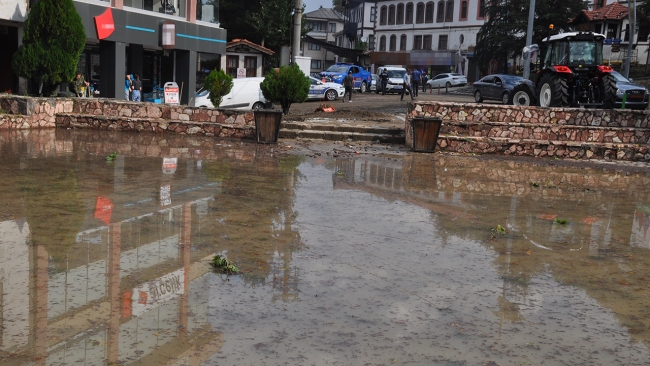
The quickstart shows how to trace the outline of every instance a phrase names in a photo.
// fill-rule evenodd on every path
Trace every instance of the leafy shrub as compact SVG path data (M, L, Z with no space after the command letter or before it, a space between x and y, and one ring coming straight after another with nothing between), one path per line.
M204 85L209 92L209 97L211 102L215 108L218 108L220 105L224 96L228 94L231 90L233 86L233 78L222 70L215 70L217 69L211 71L209 75L206 77Z
M34 79L39 81L39 94L51 95L60 83L70 81L74 78L80 55L83 50L86 38L82 21L74 5L72 0L39 0L33 6L25 23L23 37L23 43L13 56L12 65L15 72L20 76Z
M261 90L264 96L268 101L280 104L285 115L289 112L290 105L295 102L302 102L306 100L308 96L310 85L309 79L299 68L296 64L288 66L283 66L278 70L267 73L264 80L260 85Z

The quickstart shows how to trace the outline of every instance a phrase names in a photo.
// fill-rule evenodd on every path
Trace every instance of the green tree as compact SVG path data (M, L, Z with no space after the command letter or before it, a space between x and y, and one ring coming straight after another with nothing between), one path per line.
M345 10L345 8L342 4L342 0L332 0L332 5L334 10L338 11L338 12L343 14Z
M650 0L646 0L641 3L637 6L637 17L638 37L638 41L645 42L650 34Z
M478 32L478 40L475 51L479 67L485 71L494 59L499 63L499 71L503 71L508 60L520 56L523 48L526 44L526 35L528 23L529 0L497 0L490 2L486 1L486 16L487 20ZM541 45L543 39L549 35L549 25L553 24L556 30L562 29L569 31L568 22L579 14L581 10L586 9L586 4L581 0L536 0L535 16L532 43Z
M209 98L215 108L218 108L220 105L224 96L230 92L233 86L233 78L222 70L217 70L215 69L210 72L210 74L206 77L204 85L206 89L210 92Z
M280 104L285 115L289 112L290 105L295 102L302 102L306 100L308 96L310 85L309 79L299 68L297 64L293 64L289 66L283 66L276 72L272 71L266 74L264 81L260 85L261 90L265 98L272 102L276 102Z
M23 36L23 43L13 56L12 67L19 76L39 80L39 95L51 95L60 83L70 81L74 78L79 58L85 44L85 31L80 17L75 8L72 0L39 0L32 8L26 21Z

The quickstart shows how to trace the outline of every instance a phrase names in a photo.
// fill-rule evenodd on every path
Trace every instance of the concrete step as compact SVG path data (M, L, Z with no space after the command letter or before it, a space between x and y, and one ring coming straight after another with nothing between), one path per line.
M279 138L299 138L318 139L332 141L373 141L385 143L394 143L403 144L405 141L403 128L354 125L347 125L327 123L282 122Z

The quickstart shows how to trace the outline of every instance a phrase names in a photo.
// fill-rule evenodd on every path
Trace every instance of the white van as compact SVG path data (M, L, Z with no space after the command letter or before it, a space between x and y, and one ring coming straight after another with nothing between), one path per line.
M382 66L377 69L377 74L379 77L377 87L375 90L376 94L382 92L381 87L381 78L380 76L385 68L389 76L388 83L386 89L386 93L402 93L403 77L406 73L406 69L400 66Z
M265 79L262 77L249 77L247 78L237 78L233 79L233 86L230 92L223 97L220 108L236 109L243 110L258 110L268 108L273 108L273 104L265 100L259 85ZM203 107L214 108L209 98L209 91L201 89L196 95L194 105L197 107Z

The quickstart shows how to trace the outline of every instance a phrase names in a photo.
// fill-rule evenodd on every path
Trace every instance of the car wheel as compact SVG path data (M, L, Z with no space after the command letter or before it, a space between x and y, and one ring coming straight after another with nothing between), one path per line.
M568 93L567 80L555 74L546 74L542 78L538 92L539 104L542 107L557 107L568 106Z
M337 92L333 89L330 89L326 91L325 96L328 101L332 101L336 100L337 96Z
M502 94L502 99L501 99L503 104L506 105L510 104L510 97L508 92L507 91Z
M535 105L535 99L530 89L527 85L523 84L519 84L513 89L512 94L512 99L509 103L518 106L531 106Z
M446 82L446 88L449 89L453 86L451 84L448 80L448 82Z
M476 90L474 94L474 98L476 103L480 103L483 102L483 98L481 92L478 90Z
M264 104L260 102L257 102L253 104L252 109L253 111L257 111L261 110L265 108Z
M365 93L367 89L367 85L365 81L361 83L360 89L360 93Z

